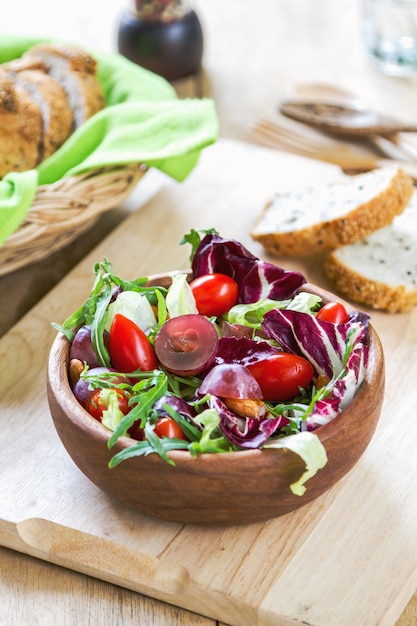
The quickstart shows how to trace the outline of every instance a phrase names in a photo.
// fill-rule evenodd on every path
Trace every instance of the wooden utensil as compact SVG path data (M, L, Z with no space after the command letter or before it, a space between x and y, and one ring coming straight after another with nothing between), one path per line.
M297 154L337 165L347 173L353 174L367 171L390 164L398 164L417 182L417 162L379 158L358 150L346 143L325 138L320 139L268 120L260 120L251 125L248 134L248 139L254 143L263 146Z
M360 137L366 137L372 135L391 135L401 132L417 132L417 125L402 123L393 118L378 113L374 111L345 103L305 100L290 100L282 102L279 109L282 114L293 119L341 136Z
M356 94L338 85L312 82L313 83L302 83L295 86L295 95L297 100L319 103L344 105L357 110L368 110L369 108L363 100ZM379 153L393 159L406 160L413 160L417 159L417 152L415 141L413 143L411 134L398 132L387 136L375 134L368 135L360 134L357 138L362 141L367 138L369 145L377 149ZM325 132L332 133L331 129L327 128ZM320 127L316 126L314 128L318 129Z

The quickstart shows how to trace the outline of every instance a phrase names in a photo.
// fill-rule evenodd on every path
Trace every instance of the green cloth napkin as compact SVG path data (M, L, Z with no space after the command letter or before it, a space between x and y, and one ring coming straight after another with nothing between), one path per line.
M201 150L217 140L218 132L218 122L214 102L209 99L179 99L173 87L164 79L138 66L118 54L92 53L98 62L98 76L106 96L106 107L78 128L59 150L38 166L36 170L19 173L10 173L0 181L0 246L20 226L35 196L37 185L50 184L66 176L79 174L89 169L127 163L140 163L157 168L178 181L184 180L197 163ZM19 57L30 47L42 40L8 35L0 35L0 63Z

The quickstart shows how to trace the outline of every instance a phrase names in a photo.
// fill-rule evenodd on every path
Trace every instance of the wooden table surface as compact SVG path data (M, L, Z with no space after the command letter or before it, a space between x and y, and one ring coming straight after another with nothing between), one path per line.
M359 0L265 0L261 3L245 1L195 0L194 4L201 19L205 35L205 47L203 80L204 94L213 98L217 104L221 136L242 140L246 139L249 125L260 117L274 117L278 100L293 94L296 85L305 82L335 83L361 95L369 104L417 123L417 79L394 79L383 76L370 66L363 51L360 35ZM214 625L214 621L123 589L9 550L0 548L1 592L0 623L5 626L17 624L46 625L59 623L111 625L126 624L187 626ZM38 3L10 3L2 18L2 31L70 39L99 50L115 50L117 22L124 3L114 0L104 2L75 0L67 6L48 0L38 0ZM54 254L53 258L0 279L0 334L4 334L56 283L136 206L134 198L124 206L106 215L92 231L86 234L70 249ZM411 626L417 623L417 599L415 595L398 622L399 626ZM185 84L178 86L180 90L193 87Z

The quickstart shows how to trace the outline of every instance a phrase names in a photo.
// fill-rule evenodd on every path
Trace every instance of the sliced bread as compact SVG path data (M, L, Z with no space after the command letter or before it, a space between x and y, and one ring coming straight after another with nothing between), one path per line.
M2 64L2 68L10 72L15 73L27 70L39 70L45 73L46 69L44 63L40 57L32 57L30 53L26 53L25 56L17 58Z
M29 98L26 92L15 83L11 74L0 67L0 178L12 171L23 171L33 168L39 163L40 155L40 147L42 139L42 115L38 105Z
M97 61L88 53L79 47L60 44L37 44L26 51L22 57L0 64L0 179L10 172L19 172L33 168L56 151L69 137L75 129L105 106L104 94L97 76Z
M41 71L33 69L26 69L15 74L15 83L19 85L28 93L28 97L32 98L38 105L42 113L43 129L41 151L41 160L45 159L55 152L68 138L72 132L73 126L73 115L64 90L51 76Z
M326 257L324 263L325 273L332 285L346 298L376 309L385 310L392 313L408 311L417 304L417 192L415 192L405 210L387 226L373 233L357 243L345 246L331 252Z
M74 119L74 126L77 128L105 106L105 97L96 73L97 63L93 57L81 48L64 44L38 44L29 49L26 54L33 59L38 59L42 61L48 74L65 90Z
M277 194L267 205L252 229L251 236L273 254L281 256L308 256L356 242L390 223L394 217L402 212L410 199L413 189L412 179L401 169L393 164L367 173L349 177L345 177L332 184L319 185L284 194Z

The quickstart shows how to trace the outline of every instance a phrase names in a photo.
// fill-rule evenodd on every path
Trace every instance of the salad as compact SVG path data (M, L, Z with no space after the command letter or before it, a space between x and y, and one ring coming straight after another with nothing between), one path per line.
M290 489L300 496L305 490L304 483L327 463L326 452L314 430L336 417L353 399L363 381L368 359L367 335L369 315L355 311L350 313L338 302L323 303L320 297L301 289L307 280L298 272L286 270L259 259L236 240L223 238L214 229L203 231L191 230L180 243L191 245L190 272L172 272L166 286L152 285L146 276L129 282L114 274L111 263L106 259L94 266L95 280L89 298L62 324L52 325L71 342L69 362L69 381L75 397L90 415L110 431L109 448L122 436L131 437L132 444L114 455L108 464L112 468L130 457L155 453L173 465L170 450L186 450L193 456L203 453L223 453L254 449L277 448L291 449L302 457L306 465L305 473Z

